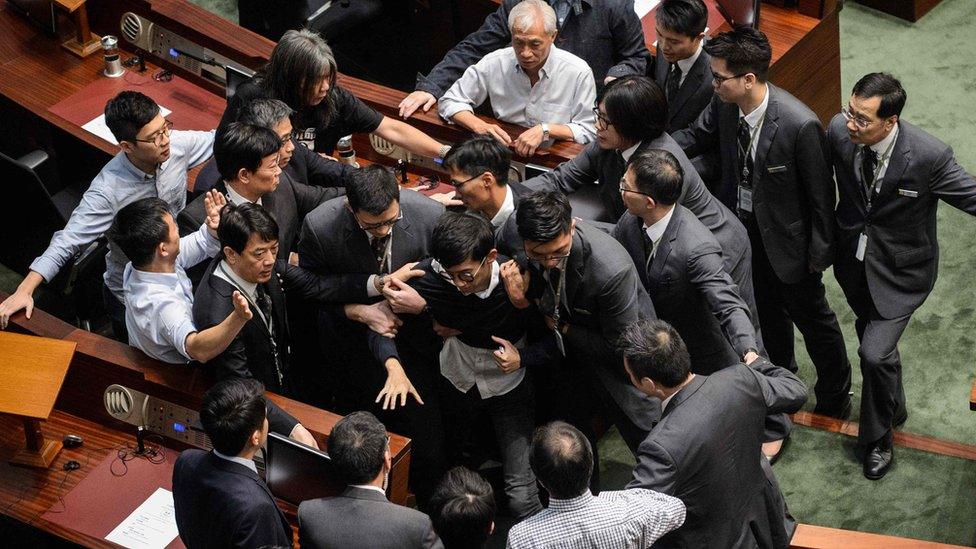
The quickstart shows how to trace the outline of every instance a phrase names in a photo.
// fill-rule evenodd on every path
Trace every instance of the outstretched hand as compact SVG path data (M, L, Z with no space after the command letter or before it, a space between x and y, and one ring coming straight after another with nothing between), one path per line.
M209 232L215 239L217 236L216 232L219 226L221 211L227 203L226 198L223 194L218 191L212 189L206 192L204 202L206 217L206 224Z

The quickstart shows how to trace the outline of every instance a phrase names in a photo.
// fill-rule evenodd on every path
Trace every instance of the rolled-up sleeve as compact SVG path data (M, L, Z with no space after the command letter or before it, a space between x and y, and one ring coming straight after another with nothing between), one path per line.
M574 141L583 144L590 143L596 136L596 116L593 110L596 100L596 85L591 71L587 70L581 73L576 82L577 96L575 102L575 108L571 121L568 125L573 134Z
M440 99L438 103L438 111L441 117L449 121L458 113L464 111L473 111L475 107L484 102L488 95L488 79L489 65L492 58L488 57L467 68L463 74Z
M164 300L156 308L158 322L157 326L158 330L156 334L149 334L151 338L156 340L161 345L174 348L189 361L195 360L188 353L186 346L186 340L189 335L197 331L192 318L192 313L183 302L175 300Z

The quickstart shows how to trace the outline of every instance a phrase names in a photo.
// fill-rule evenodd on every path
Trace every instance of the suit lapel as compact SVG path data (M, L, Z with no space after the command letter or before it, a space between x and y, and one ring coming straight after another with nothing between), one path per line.
M390 263L389 267L392 272L405 263L407 259L414 259L410 249L410 246L414 239L409 214L405 211L402 219L393 228ZM401 208L403 204L401 200Z
M645 288L648 286L647 274L644 266L642 226L642 220L637 216L628 214L626 221L622 220L621 222L626 224L622 227L623 235L623 245L634 262L641 281Z
M681 222L680 216L677 210L679 206L675 205L671 218L659 242L653 258L650 265L648 279L656 282L660 282L662 270L666 263L669 255L672 250L672 244L677 236Z
M687 385L682 388L672 397L667 406L662 412L662 420L675 409L686 401L702 387L708 377L704 375L696 375Z
M571 254L566 267L566 275L564 302L568 311L572 314L572 310L576 295L579 290L585 274L584 265L590 254L589 244L586 242L578 220L577 219L576 233Z
M760 134L755 145L756 149L756 155L754 164L753 185L762 180L762 175L766 170L766 157L772 144L778 129L778 103L777 99L778 91L773 85L769 84L768 89L769 99L766 112L760 130Z
M684 81L678 89L669 110L673 118L682 108L689 98L693 96L700 86L704 77L703 71L709 69L706 55L703 50L691 68Z
M909 164L911 159L911 149L905 144L907 140L904 137L904 126L900 126L899 130L887 168L884 175L879 193L877 198L890 194L897 186Z
M344 236L344 240L348 246L346 251L352 263L358 265L359 272L368 273L378 273L379 271L377 264L373 256L368 237L366 232L360 228L353 214L348 208L344 208L345 223Z

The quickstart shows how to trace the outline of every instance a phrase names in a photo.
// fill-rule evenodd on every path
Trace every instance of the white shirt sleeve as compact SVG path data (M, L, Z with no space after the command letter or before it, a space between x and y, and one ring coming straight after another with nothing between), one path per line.
M186 340L189 335L197 331L192 318L192 312L186 308L185 304L180 301L162 301L155 311L158 319L157 332L152 339L157 339L159 344L169 346L175 349L189 361L194 360L189 355L186 349Z
M215 257L220 250L219 241L211 235L206 224L203 224L198 231L185 236L180 239L180 250L177 259L177 264L184 269L188 269L209 258Z
M580 75L576 82L576 108L571 117L571 121L568 125L573 134L574 142L585 144L593 140L596 134L596 118L593 108L596 102L596 85L591 71L585 69Z
M448 121L456 114L463 111L473 111L475 107L482 104L488 98L488 82L490 65L493 58L489 57L482 60L475 64L468 67L463 74L438 101L438 111L441 117Z

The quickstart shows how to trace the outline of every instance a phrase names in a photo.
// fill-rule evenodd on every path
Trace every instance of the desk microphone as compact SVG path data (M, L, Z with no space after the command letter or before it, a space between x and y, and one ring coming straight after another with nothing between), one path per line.
M213 58L209 57L201 57L181 50L171 46L169 50L169 56L176 58L183 56L196 60L201 63L213 66L223 66Z
M142 455L146 454L146 451L144 441L146 430L143 426L138 426L136 436L137 444L136 455Z

